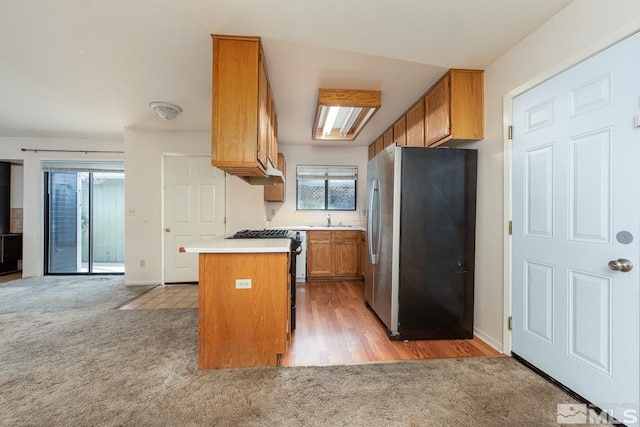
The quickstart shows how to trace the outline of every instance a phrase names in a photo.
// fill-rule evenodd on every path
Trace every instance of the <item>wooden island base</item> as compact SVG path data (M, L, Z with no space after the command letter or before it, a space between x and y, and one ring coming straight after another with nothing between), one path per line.
M277 365L278 355L287 352L290 337L290 297L289 252L276 252L272 253L199 253L199 369L205 369L270 365Z

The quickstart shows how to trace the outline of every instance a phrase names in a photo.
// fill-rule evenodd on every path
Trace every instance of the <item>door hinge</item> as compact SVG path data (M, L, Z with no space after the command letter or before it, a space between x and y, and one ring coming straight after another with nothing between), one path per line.
M513 139L513 127L514 126L510 125L508 127L508 139L511 140Z
M511 235L513 234L513 222L511 221L509 221L508 226L508 234Z
M512 316L509 316L508 319L508 330L512 330L513 326L513 320Z

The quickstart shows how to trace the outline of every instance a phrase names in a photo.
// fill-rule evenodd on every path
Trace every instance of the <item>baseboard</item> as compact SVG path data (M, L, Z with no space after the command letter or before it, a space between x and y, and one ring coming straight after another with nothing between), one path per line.
M498 342L492 338L482 331L476 328L474 328L474 336L475 336L502 354L504 354L502 343Z
M145 286L154 285L158 285L161 284L155 281L126 281L125 279L125 286Z

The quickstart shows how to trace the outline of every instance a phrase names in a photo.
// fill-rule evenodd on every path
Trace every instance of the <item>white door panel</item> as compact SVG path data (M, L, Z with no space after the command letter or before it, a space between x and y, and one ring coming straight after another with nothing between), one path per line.
M636 426L623 412L626 408L637 411L639 403L639 368L640 244L640 129L633 126L635 116L640 113L640 36L635 35L519 96L513 101L513 261L512 294L513 326L512 347L514 352L593 403L612 410L618 418ZM620 258L630 259L636 267L629 272L611 271L607 262Z
M184 156L172 156L166 155L164 161L164 283L173 283L198 282L198 255L191 253L180 253L178 248L196 242L225 234L225 176L223 171L211 166L209 157Z

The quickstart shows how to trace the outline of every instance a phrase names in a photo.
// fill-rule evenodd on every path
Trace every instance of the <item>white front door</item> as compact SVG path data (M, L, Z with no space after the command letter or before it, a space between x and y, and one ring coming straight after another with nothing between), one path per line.
M591 402L606 410L612 410L617 418L629 425L637 425L639 399L640 213L640 128L634 127L634 119L640 112L640 36L635 35L519 96L513 101L513 197L512 308L513 322L512 351ZM634 267L629 271L613 271L608 262L619 259L629 259Z
M224 172L212 166L209 157L199 156L181 156L165 155L164 161L164 283L185 283L198 281L198 255L191 253L179 253L179 247L225 234L225 176Z

